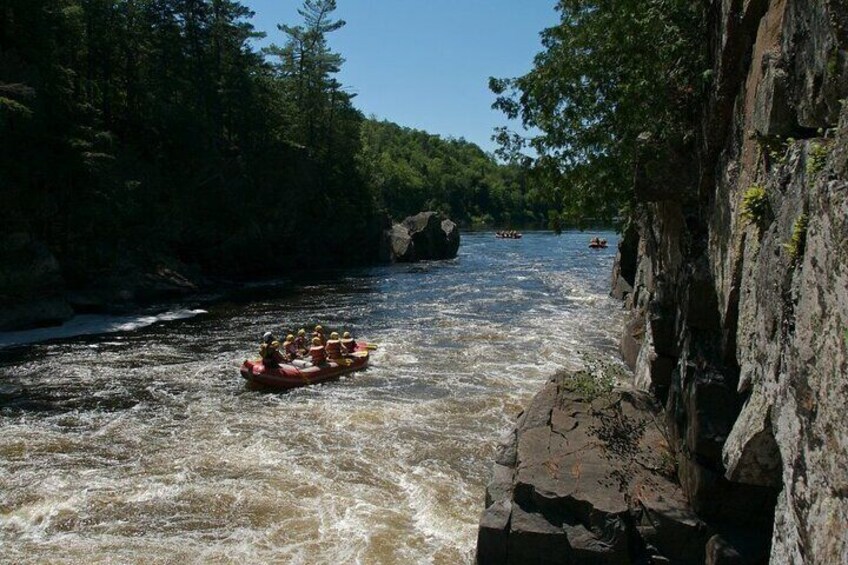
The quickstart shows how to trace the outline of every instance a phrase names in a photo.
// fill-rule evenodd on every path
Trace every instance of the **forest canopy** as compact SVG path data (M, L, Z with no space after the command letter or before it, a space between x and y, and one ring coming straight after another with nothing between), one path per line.
M390 122L371 119L363 123L359 166L367 184L374 189L379 204L397 219L425 209L441 211L464 227L544 227L547 221L548 202L544 200L538 188L533 186L521 166L501 164L475 144L461 139L444 139L426 132L402 127Z
M398 218L429 208L443 210L462 225L532 225L545 220L546 203L518 166L502 166L475 145L364 118L354 105L350 90L337 79L345 59L329 47L328 37L346 24L334 16L336 0L306 0L299 11L299 22L279 24L270 47L260 50L255 45L264 34L253 28L251 10L235 0L0 0L0 215L8 233L24 233L45 244L60 261L67 281L79 285L122 264L140 264L168 255L213 273L266 273L301 266L362 262L376 254L384 210Z

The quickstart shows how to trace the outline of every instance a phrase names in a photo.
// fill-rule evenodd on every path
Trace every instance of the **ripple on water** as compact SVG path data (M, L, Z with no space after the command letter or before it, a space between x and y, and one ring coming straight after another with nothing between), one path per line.
M605 296L613 252L586 252L586 234L530 234L520 241L498 241L490 234L466 234L458 260L409 266L398 265L323 275L314 280L248 289L240 300L208 307L208 313L176 322L141 325L108 335L67 338L4 353L0 359L0 537L5 561L19 563L261 562L470 563L494 445L535 391L558 367L579 365L585 356L614 351L621 309ZM319 322L330 328L348 329L380 345L368 371L331 383L276 395L247 390L236 373L242 358L254 356L254 341L266 327L285 332Z

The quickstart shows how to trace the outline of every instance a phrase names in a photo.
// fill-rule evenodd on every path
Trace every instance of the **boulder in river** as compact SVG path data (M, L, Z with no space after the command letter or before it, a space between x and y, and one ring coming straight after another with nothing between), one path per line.
M391 228L384 231L384 237L388 243L389 255L388 260L392 262L412 262L422 260L432 260L449 259L455 257L458 251L460 240L459 230L456 224L437 212L427 211L413 216L409 216L400 223L393 224Z

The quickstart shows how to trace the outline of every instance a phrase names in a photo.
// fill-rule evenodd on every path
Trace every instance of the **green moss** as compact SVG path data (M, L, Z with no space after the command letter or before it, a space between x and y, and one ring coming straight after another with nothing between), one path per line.
M797 218L793 225L793 231L789 242L785 243L784 247L787 251L793 264L799 260L803 254L806 241L806 236L808 224L808 216L804 213Z
M830 149L827 145L818 143L811 143L807 157L806 170L808 176L813 177L817 175L824 167Z
M760 185L752 185L746 191L743 196L741 212L741 216L749 223L757 226L762 232L767 226L770 215L770 204L764 187Z

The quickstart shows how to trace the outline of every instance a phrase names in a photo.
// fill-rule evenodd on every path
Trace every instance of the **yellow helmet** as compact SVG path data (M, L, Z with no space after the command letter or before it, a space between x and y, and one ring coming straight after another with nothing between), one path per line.
M316 325L314 329L314 331L321 333L323 332L323 327L320 325Z
M312 339L312 345L316 346L320 346L321 345L321 341L320 338L316 337Z
M351 336L350 332L347 332L347 331L343 333L343 338L346 339L350 339L351 337Z
M290 342L294 340L294 335L290 334L288 334L285 340L286 342Z
M334 332L330 334L330 339L339 339L339 334L338 332Z
M305 329L300 329L297 334L300 338L301 337L305 336L306 332Z

